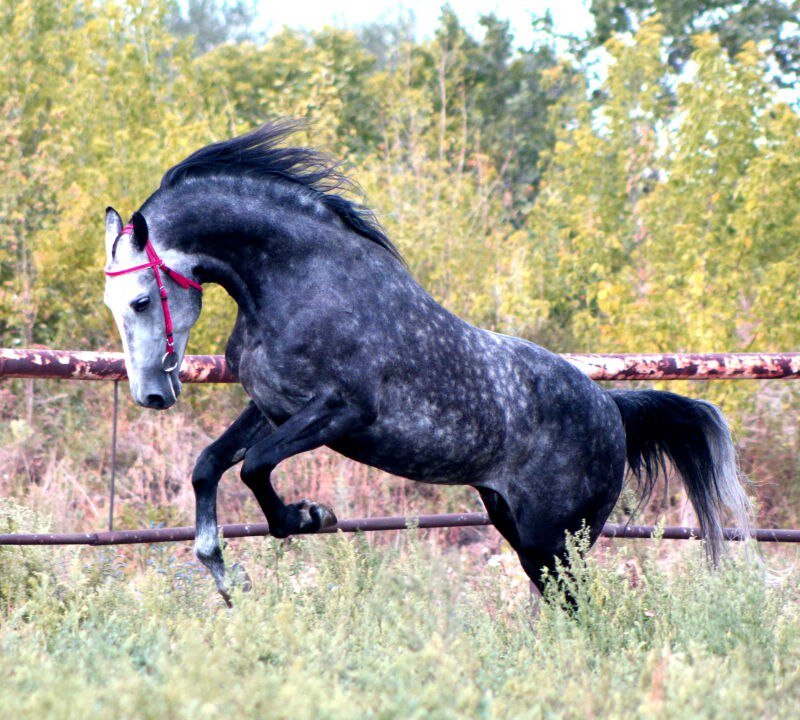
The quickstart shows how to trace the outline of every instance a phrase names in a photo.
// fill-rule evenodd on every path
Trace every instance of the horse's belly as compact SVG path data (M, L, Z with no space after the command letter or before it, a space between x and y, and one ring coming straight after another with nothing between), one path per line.
M456 459L444 458L440 455L422 456L414 451L401 454L386 451L385 447L378 448L359 440L344 439L333 443L330 447L341 454L353 460L360 462L391 474L421 482L440 484L467 484L477 482L481 474L472 472L472 464L460 462Z
M331 444L332 448L343 455L393 474L419 481L435 483L461 484L478 482L497 460L500 437L490 426L482 427L477 418L461 418L459 422L432 422L423 415L402 419L381 417L367 429Z

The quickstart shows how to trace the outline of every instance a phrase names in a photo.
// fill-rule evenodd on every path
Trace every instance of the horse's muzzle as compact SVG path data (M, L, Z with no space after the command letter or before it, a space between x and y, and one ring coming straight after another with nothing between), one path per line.
M149 409L166 409L175 403L175 398L168 398L161 394L157 393L149 393L146 397L142 405Z
M173 372L162 374L157 382L150 382L141 392L136 394L134 398L139 405L149 409L164 410L173 406L181 392L182 387L178 375L177 370Z

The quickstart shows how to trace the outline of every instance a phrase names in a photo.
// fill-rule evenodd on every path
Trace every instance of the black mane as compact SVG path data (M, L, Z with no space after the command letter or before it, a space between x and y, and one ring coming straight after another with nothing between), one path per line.
M313 192L324 207L336 215L348 228L383 247L398 259L402 260L400 253L388 238L371 210L336 193L341 190L358 190L354 183L338 171L338 164L325 154L309 148L277 146L287 137L303 127L303 122L292 120L281 120L268 123L247 134L201 148L167 171L161 180L161 188L170 188L187 178L223 174L247 175L253 177L278 178L304 187Z

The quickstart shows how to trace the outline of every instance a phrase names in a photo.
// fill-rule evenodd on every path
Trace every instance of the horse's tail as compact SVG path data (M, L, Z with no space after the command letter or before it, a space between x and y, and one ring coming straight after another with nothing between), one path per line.
M681 476L697 515L708 553L715 564L723 551L723 508L729 510L743 540L749 539L751 506L740 480L734 447L729 428L719 409L709 402L692 399L668 392L646 390L638 391L611 390L610 394L620 410L626 435L628 465L640 483L641 504L645 503L652 492L659 469L664 469L666 457Z

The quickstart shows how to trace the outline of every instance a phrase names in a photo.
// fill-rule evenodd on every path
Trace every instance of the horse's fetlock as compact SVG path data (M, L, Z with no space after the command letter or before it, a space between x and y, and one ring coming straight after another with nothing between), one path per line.
M206 565L212 562L217 562L222 560L221 548L215 538L210 540L205 538L199 538L195 540L194 552L199 561Z

